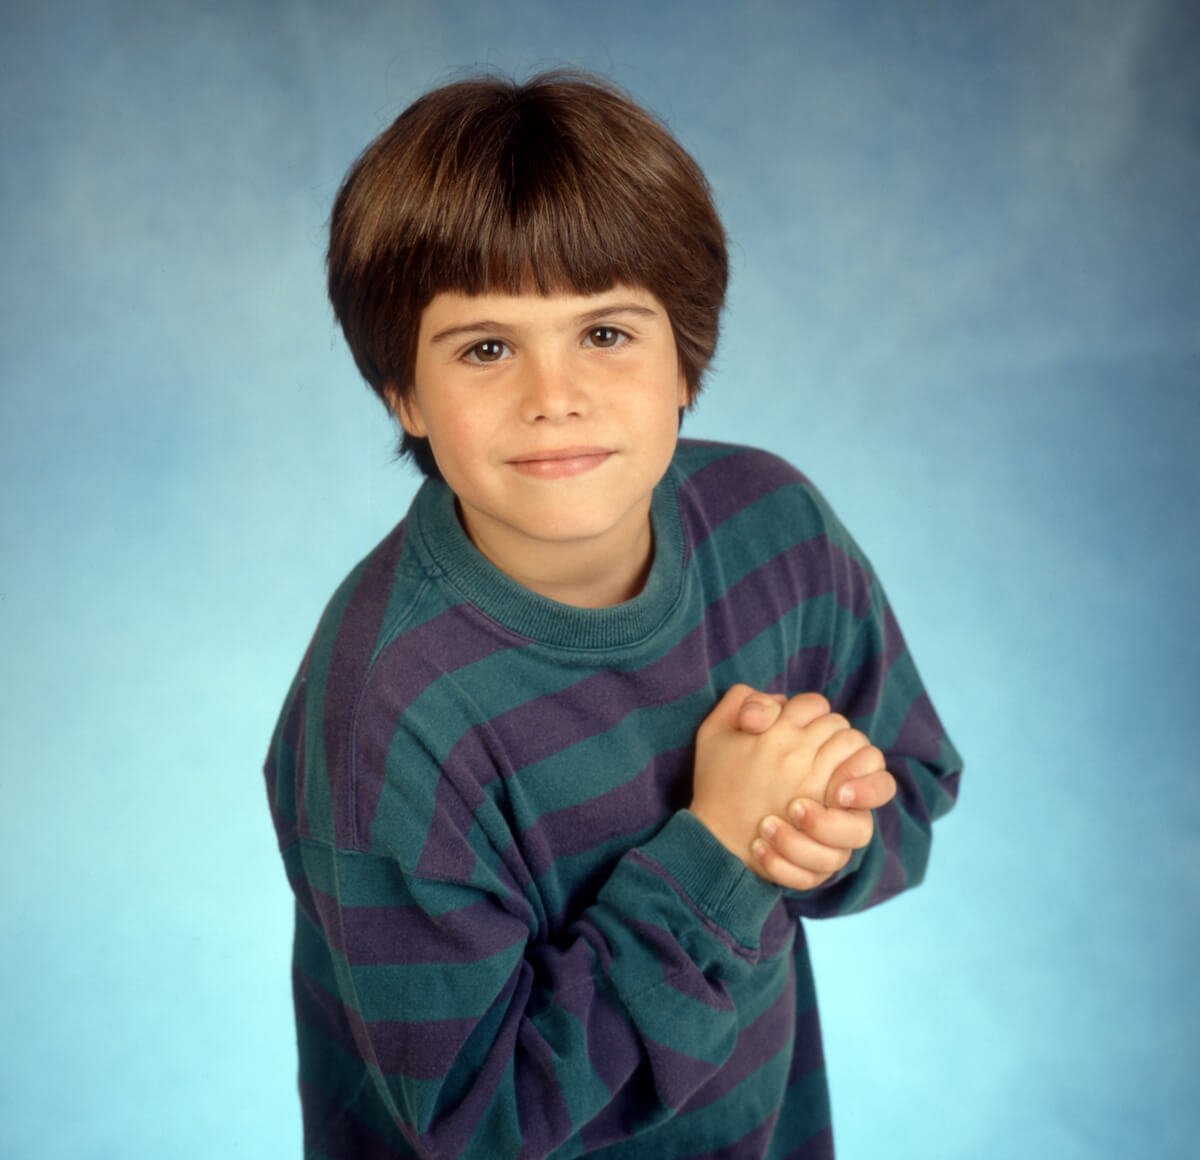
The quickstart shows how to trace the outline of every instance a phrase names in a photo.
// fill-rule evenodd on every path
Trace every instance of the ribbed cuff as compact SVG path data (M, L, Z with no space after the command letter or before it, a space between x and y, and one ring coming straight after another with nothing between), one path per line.
M750 871L741 860L725 848L706 826L689 810L681 810L672 817L658 834L641 848L644 855L652 859L675 880L691 902L710 920L728 932L739 945L755 949L759 944L763 924L782 895L782 891Z

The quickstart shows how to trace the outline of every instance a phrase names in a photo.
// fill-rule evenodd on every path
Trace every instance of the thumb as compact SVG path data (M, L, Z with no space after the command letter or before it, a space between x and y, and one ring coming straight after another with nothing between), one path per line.
M744 732L755 734L764 733L774 725L782 713L785 699L782 695L763 693L751 690L743 700L739 708L735 727Z
M735 730L739 728L739 717L743 706L749 697L765 697L750 686L740 682L731 687L721 698L700 727L707 730Z

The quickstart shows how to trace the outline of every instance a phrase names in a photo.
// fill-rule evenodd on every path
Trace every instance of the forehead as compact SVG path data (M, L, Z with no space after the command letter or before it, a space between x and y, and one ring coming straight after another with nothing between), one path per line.
M645 289L617 285L596 294L554 293L544 295L533 292L515 294L493 293L471 295L454 292L437 293L422 312L418 342L436 341L447 329L471 328L484 330L494 327L565 329L609 315L622 314L638 318L649 324L668 321L665 308L655 295Z

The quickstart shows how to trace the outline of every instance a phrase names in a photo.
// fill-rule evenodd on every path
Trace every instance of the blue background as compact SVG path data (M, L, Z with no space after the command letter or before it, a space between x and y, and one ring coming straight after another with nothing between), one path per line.
M719 363L687 433L757 443L782 452L817 479L880 568L946 724L970 762L958 810L941 826L927 885L884 909L812 929L843 1157L1185 1157L1197 1136L1200 868L1197 392L1200 373L1200 9L1184 0L975 3L553 3L549 0L164 4L28 2L9 6L0 53L2 312L0 316L0 683L0 1153L6 1157L279 1157L300 1155L288 974L290 907L258 772L275 714L324 601L344 572L402 515L417 479L392 461L393 431L351 365L322 295L324 228L335 187L358 150L420 91L480 66L519 73L570 63L606 72L666 119L708 172L733 242L734 277Z

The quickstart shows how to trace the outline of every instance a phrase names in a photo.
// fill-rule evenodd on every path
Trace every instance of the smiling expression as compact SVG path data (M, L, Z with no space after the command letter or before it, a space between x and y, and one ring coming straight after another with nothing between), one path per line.
M647 291L618 286L596 295L437 295L424 310L419 327L413 389L394 406L408 434L427 438L444 479L457 496L463 526L477 547L503 571L536 589L551 577L575 577L602 566L630 572L626 588L635 588L652 550L649 515L652 491L667 469L677 441L680 408L689 400L670 322L662 303Z

